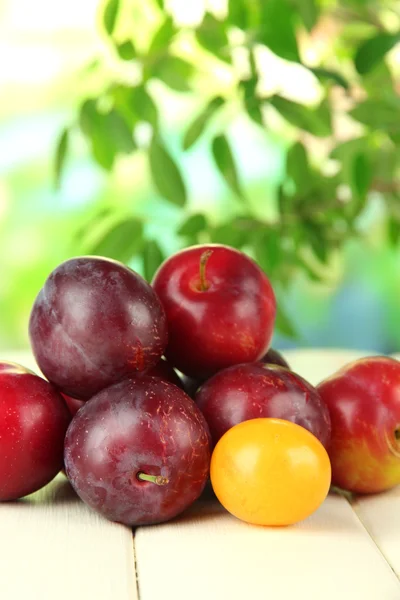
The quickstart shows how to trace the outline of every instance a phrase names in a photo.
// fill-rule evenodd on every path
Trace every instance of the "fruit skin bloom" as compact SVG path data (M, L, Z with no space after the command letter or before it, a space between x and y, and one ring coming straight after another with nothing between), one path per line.
M299 425L279 419L261 419L246 421L237 425L225 433L216 446L212 455L210 476L214 491L221 504L232 514L238 518L251 524L269 526L282 526L294 524L308 517L322 504L328 493L331 481L331 468L328 454L320 442L308 431Z
M172 365L184 374L196 379L203 380L220 370L236 364L251 362L261 359L270 347L276 312L276 299L269 279L254 261L239 251L223 245L212 244L191 247L177 253L164 262L155 275L153 286L165 309L168 323L169 341L165 355Z

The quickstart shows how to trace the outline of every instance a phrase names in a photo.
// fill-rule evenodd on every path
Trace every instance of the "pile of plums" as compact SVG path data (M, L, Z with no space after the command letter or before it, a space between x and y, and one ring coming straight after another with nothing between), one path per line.
M44 487L62 468L81 499L110 520L132 525L147 524L169 520L183 511L200 496L208 480L211 454L216 443L233 426L251 419L272 417L291 421L309 430L329 451L333 469L333 483L355 491L378 491L400 482L400 364L388 358L365 359L315 388L291 370L281 355L270 348L277 303L268 277L251 258L232 248L218 244L187 248L162 263L151 285L124 264L102 257L77 257L62 263L48 276L32 307L29 330L33 354L46 380L17 365L0 362L0 500L16 499Z

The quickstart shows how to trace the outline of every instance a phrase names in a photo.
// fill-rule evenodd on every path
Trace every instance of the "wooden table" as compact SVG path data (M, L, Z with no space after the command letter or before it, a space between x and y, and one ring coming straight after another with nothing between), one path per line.
M296 526L276 529L250 526L232 517L208 494L173 522L156 526L138 528L134 533L127 527L106 521L84 505L61 474L43 490L21 501L0 504L0 600L155 600L400 600L400 488L385 494L358 499L352 505L342 497L331 495L314 515ZM363 354L350 351L302 350L285 353L293 369L315 383L347 362ZM13 352L0 357L34 367L32 357Z

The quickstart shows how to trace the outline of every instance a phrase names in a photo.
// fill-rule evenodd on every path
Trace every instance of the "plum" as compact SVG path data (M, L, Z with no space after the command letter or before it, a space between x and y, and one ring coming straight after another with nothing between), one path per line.
M332 423L332 438L329 450L332 467L332 481L335 486L356 493L379 493L400 484L400 361L383 356L362 358L347 365L318 385L318 390L329 409Z
M195 397L195 401L203 413L209 426L214 444L218 441L227 430L241 422L257 418L276 418L290 421L302 426L315 435L325 447L329 444L331 427L328 408L315 388L301 377L285 368L259 362L234 366L219 372L202 385Z
M210 460L210 435L205 419L193 401L179 387L155 377L144 376L125 380L101 391L82 407L73 419L66 435L64 459L67 476L81 499L108 519L132 526L161 522L173 518L194 502L200 495L208 479Z
M276 314L276 300L269 278L251 258L231 247L215 244L187 248L170 257L161 265L154 278L153 285L166 311L169 333L169 341L165 355L172 365L184 374L198 380L203 380L221 370L235 364L260 360L269 348Z
M63 467L63 449L65 433L71 420L71 416L61 396L53 386L42 378L21 366L10 362L0 362L0 500L14 500L37 491L52 480Z
M167 327L165 313L155 292L143 278L119 262L100 257L78 257L64 262L50 274L36 299L30 315L29 331L33 351L38 364L45 377L62 392L77 399L88 399L102 389L134 373L147 371L159 361L167 343Z

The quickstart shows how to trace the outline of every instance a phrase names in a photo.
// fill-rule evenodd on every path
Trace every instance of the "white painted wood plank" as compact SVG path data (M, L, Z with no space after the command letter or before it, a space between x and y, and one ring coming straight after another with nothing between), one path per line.
M400 578L400 486L387 492L375 495L359 497L352 504L353 508L381 551L396 573Z
M124 526L107 521L90 509L76 496L66 478L61 473L53 482L35 494L16 502L0 503L0 600L137 600L137 594L133 540L132 531ZM0 352L0 360L11 360L39 372L32 355L28 352Z
M317 512L301 524L288 528L266 528L247 525L225 512L214 500L204 501L173 522L158 526L137 529L136 536L137 568L141 600L173 599L178 600L244 600L290 600L336 600L340 598L351 600L400 600L400 583L348 503L340 496L330 496Z
M348 363L363 357L375 354L371 352L346 349L329 349L303 348L301 349L292 349L284 351L283 354L288 361L292 370L301 375L312 384L316 385L326 378L334 373Z
M64 476L60 474L54 481L39 492L19 501L0 504L0 599L7 600L132 600L137 599L134 561L132 530L121 525L110 523L85 506L77 497Z

